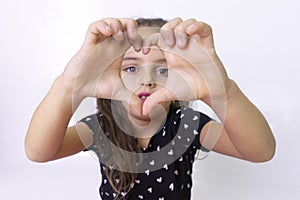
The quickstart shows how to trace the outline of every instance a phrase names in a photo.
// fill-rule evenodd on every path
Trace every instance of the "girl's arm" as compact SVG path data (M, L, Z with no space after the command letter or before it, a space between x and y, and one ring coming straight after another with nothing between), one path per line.
M189 19L184 21L180 18L175 18L162 27L161 34L155 37L151 41L159 46L165 53L166 59L171 72L169 76L170 81L168 85L150 96L144 103L143 113L148 113L155 104L169 100L183 100L187 101L194 100L201 100L210 106L222 121L222 125L214 121L208 123L202 130L200 141L207 148L223 154L232 156L255 162L260 162L269 160L273 157L275 150L275 140L272 132L266 120L260 111L256 107L242 92L234 81L229 78L225 69L215 50L212 31L211 27L207 24L193 19Z
M67 128L73 112L72 107L72 98L71 93L65 90L62 83L62 78L58 77L54 82L50 90L38 107L34 113L29 126L25 140L25 149L27 157L32 161L43 162L71 155L81 151L82 150L93 142L92 135L89 133L88 128L83 125L77 127L82 127L80 132L81 134L79 137L76 127Z
M129 92L120 87L116 95L112 87L119 83L119 75L118 71L107 65L114 59L118 57L128 49L132 45L135 50L139 51L141 47L141 40L134 30L136 29L136 22L132 19L126 19L106 18L90 24L84 43L76 55L70 61L62 74L54 82L51 88L34 113L28 129L25 141L25 151L29 159L39 162L43 162L71 155L81 151L93 143L93 138L87 126L81 123L73 127L68 127L68 125L73 113L82 100L86 97L121 99L129 100L131 97L133 104L141 104L140 99ZM129 30L127 35L122 33ZM123 45L119 45L121 40ZM116 67L118 65L111 65Z
M274 156L276 144L275 139L269 126L266 120L262 114L250 100L243 94L234 81L231 81L231 86L227 93L225 102L221 103L213 108L214 112L222 119L222 125L214 121L207 123L202 130L200 140L203 145L204 140L209 141L210 145L215 143L210 138L218 139L212 149L212 150L222 154L231 156L254 162L262 162L270 160Z

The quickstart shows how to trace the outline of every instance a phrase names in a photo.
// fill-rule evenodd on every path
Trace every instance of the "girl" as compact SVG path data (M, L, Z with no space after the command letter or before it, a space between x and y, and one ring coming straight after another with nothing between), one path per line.
M261 113L244 95L233 80L228 77L223 65L216 55L211 27L204 23L191 19L184 21L178 17L168 22L161 19L127 19L105 18L90 25L84 43L78 52L70 61L64 71L54 82L50 90L33 115L25 140L25 150L29 159L38 162L44 162L72 155L81 151L93 150L99 159L102 176L102 183L99 191L102 199L190 199L192 182L192 167L196 151L200 149L206 151L211 150L226 155L254 162L265 162L273 157L275 150L275 140L267 122ZM70 119L82 100L87 97L97 97L97 112L80 120L75 126L68 127ZM222 123L213 120L204 114L186 107L185 101L201 100L211 107Z

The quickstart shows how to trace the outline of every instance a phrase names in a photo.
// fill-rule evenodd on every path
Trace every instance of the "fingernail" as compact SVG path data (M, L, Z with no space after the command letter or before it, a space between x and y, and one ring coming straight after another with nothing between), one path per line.
M111 30L110 26L105 26L105 28L108 32L109 31Z
M149 53L150 49L149 47L142 47L142 51L144 55L145 53L145 55Z
M116 40L120 41L123 40L123 32L122 31L118 31L115 35L116 36L114 36Z
M128 29L127 32L131 35L135 35L137 33L136 29Z
M176 44L178 45L176 46L182 47L183 45L183 40L181 39L177 39Z
M173 46L173 40L171 38L167 38L166 41L165 41L168 46Z
M187 31L191 31L195 26L195 24L192 24L187 27Z

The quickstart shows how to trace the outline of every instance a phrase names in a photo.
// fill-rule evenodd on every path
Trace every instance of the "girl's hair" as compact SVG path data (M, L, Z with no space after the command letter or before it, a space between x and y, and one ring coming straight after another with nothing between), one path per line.
M136 19L136 20L138 27L162 27L166 22L167 24L167 21L161 18L140 18Z
M124 116L125 109L121 103L117 101L106 99L97 99L97 109L101 116L99 120L101 127L107 135L107 136L114 145L124 150L131 152L142 152L138 145L138 141L136 137L130 136L133 134L128 134L123 130L130 131L130 127L127 116ZM121 192L126 192L129 197L130 194L129 192L137 176L137 173L131 173L124 171L115 169L123 169L125 165L127 169L134 169L135 165L131 158L127 155L113 152L107 152L114 155L109 157L106 164L110 162L111 166L106 166L105 173L106 177L117 194L121 195ZM154 18L148 19L144 18L135 19L139 27L162 27L167 21L160 18ZM115 120L113 116L113 112L117 112L118 118L122 120L122 125L127 124L129 128L119 127ZM95 144L101 144L100 138L95 138ZM120 164L120 161L124 161L125 163ZM118 196L115 198L119 198ZM115 166L120 165L122 166Z

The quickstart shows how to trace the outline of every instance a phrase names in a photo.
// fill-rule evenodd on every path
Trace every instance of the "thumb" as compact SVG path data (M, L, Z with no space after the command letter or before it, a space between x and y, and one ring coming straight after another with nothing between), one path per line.
M176 99L176 98L175 94L170 91L170 90L166 88L163 88L158 90L149 96L145 101L143 105L142 110L143 115L148 115L153 107L156 105L161 104L159 103L171 101Z
M136 94L124 87L116 89L116 86L113 91L113 95L112 95L111 99L113 99L121 101L126 102L129 107L134 110L134 112L141 115L142 113L142 102L141 100Z
M142 105L143 107L141 99L136 95L133 93L131 93L131 95L127 103L128 103L129 107L134 110L134 112L140 115L142 115Z

